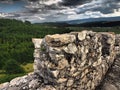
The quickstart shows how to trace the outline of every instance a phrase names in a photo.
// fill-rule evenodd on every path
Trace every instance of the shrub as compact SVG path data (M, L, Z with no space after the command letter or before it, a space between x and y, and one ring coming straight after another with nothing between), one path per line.
M6 62L4 67L3 68L6 72L8 74L13 74L24 73L24 71L22 67L13 59L11 59Z
M8 74L10 75L4 74L0 74L0 84L3 83L8 82L15 78L15 77L19 77L25 75L24 73L20 74Z

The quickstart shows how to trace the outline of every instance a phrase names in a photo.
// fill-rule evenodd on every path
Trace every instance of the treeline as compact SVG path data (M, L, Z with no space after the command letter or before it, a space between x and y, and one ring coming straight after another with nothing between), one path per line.
M99 21L95 22L91 22L79 24L73 25L75 26L88 27L111 27L112 26L113 27L120 26L120 21L110 21L112 22L104 21Z
M49 34L62 33L66 33L72 31L68 29L66 29L61 27L61 28L54 27L43 25L32 24L28 21L22 22L22 21L6 19L0 19L0 70L3 70L4 68L5 65L6 67L6 62L9 62L9 60L13 60L14 63L14 61L16 62L20 65L21 64L32 62L33 62L34 58L33 57L33 53L34 47L31 40L33 38L42 38L46 35Z

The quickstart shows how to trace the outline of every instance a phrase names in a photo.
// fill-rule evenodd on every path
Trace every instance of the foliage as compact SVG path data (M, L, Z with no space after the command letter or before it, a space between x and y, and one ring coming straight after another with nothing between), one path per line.
M32 22L26 21L25 20L25 24L30 25L31 23Z
M7 74L15 74L24 73L24 71L22 67L20 66L19 65L15 60L11 59L9 60L5 63L4 67L3 67Z
M0 84L6 82L8 82L14 78L17 77L25 75L25 73L21 73L23 74L0 74Z
M69 29L59 28L51 26L36 24L32 24L28 21L22 22L22 21L6 19L0 19L0 66L1 64L0 69L5 65L4 61L5 62L9 60L11 58L15 60L19 63L22 64L26 63L30 63L33 62L33 53L34 47L31 39L34 38L42 38L46 35L49 34L62 33L66 33L71 31ZM3 60L4 62L2 62Z

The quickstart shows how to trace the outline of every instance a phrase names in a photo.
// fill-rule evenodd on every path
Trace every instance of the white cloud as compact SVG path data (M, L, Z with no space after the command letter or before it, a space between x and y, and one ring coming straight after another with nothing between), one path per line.
M44 2L42 1L39 2L42 3L46 5L50 5L60 3L58 2L62 2L62 0L48 0Z
M96 12L86 11L86 12L82 14L70 15L68 16L68 20L83 19L90 18L95 18L104 17L104 15L98 11Z
M106 17L111 17L120 16L120 9L118 10L119 9L114 9L114 13L108 14L103 15Z
M34 18L38 18L40 20L44 20L46 19L39 16L34 16Z
M76 12L74 8L68 8L70 7L63 9L64 10L59 10L58 14L59 13L67 15L71 15L72 13L72 15L76 14Z
M5 17L7 16L3 13L0 13L0 17Z
M10 14L6 13L0 13L0 18L2 18L14 16L15 15L8 13Z

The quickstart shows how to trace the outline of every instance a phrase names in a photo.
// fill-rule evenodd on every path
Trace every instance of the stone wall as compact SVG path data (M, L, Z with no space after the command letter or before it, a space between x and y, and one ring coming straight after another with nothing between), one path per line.
M120 74L119 75L120 69L120 64L119 46L120 36L113 33L108 33L98 32L100 33L89 31L83 31L81 32L73 32L59 35L59 34L45 36L45 38L41 39L35 39L37 38L32 39L33 42L35 46L34 55L35 58L34 63L34 73L21 77L16 78L7 83L0 85L0 90L96 90L110 90L109 87L111 87L111 90L120 90L120 83L117 78L119 78Z
M108 70L106 75L105 76L104 80L102 81L100 86L97 86L99 87L95 89L98 90L120 90L120 35L116 35L115 42L115 52L116 54L115 59L111 68L108 69L110 70Z

